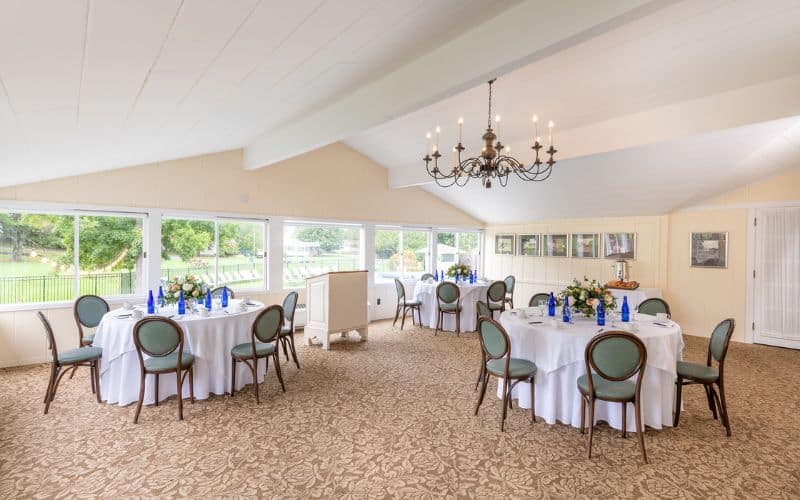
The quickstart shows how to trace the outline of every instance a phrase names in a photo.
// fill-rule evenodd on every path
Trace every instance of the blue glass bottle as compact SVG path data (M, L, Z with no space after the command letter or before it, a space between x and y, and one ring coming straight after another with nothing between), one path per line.
M181 289L178 304L178 315L182 315L186 314L186 305L184 295L182 290Z
M212 310L212 300L210 290L209 288L206 288L205 298L204 301L204 305L207 310L210 311Z
M163 288L160 284L158 291L157 300L158 298L158 302L159 307L164 307L165 305L165 300L164 295Z
M152 290L148 290L147 309L147 313L150 314L154 314L155 312L155 303Z
M564 303L562 309L562 321L566 323L570 323L571 321L571 309L569 303L568 296L564 296Z
M460 273L456 272L455 277L455 282L456 284L460 282L459 281Z
M437 282L439 281L439 277L438 270L434 269L433 278L434 276L434 281Z
M605 326L605 310L604 299L601 298L598 305L596 312L597 318L597 326Z
M229 302L227 286L224 286L223 289L221 299L221 306L224 308L228 307L228 300Z
M444 282L445 280L444 273L443 269L441 272L440 270L440 281Z
M621 318L622 322L629 322L630 320L630 311L628 303L627 296L625 295L623 299L623 303L621 309Z
M553 317L555 317L556 313L556 302L553 291L552 293L551 291L550 296L548 303L548 316Z
M474 275L473 271L470 271L469 276L469 282L471 285L474 284Z

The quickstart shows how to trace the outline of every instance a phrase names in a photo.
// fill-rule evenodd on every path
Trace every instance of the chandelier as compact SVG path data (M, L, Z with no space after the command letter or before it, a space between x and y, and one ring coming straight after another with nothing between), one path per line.
M453 185L464 186L471 179L479 179L485 188L491 188L493 178L505 187L511 174L515 174L524 181L544 181L551 175L553 166L556 162L553 157L557 151L552 144L554 122L548 122L548 148L542 153L549 157L545 162L540 159L540 150L544 147L538 134L538 118L535 114L532 119L534 131L532 148L536 154L531 166L526 165L510 155L510 147L503 145L496 134L500 121L500 115L495 116L495 128L492 127L492 86L496 79L488 81L489 89L487 128L482 137L483 145L480 155L462 160L462 152L466 149L462 144L463 117L458 119L458 142L453 148L454 163L449 173L443 172L438 165L439 159L444 157L439 150L439 143L441 130L438 125L435 130L435 144L431 148L431 132L427 133L426 153L424 159L427 171L440 187L448 187Z

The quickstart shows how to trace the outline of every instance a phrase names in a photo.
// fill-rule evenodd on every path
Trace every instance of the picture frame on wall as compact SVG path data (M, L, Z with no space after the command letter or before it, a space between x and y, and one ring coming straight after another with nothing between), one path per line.
M515 245L515 234L495 234L495 254L500 255L514 255Z
M570 235L571 245L571 256L574 258L599 258L600 234L596 233L576 233Z
M541 240L539 234L522 234L518 236L518 255L523 256L528 256L539 257L541 254Z
M727 268L728 252L728 232L692 232L690 235L690 266L702 268Z
M544 256L549 257L568 257L568 234L545 234L544 237L543 246Z
M604 233L604 251L603 255L605 259L611 259L615 260L619 259L636 260L637 242L637 234L632 232L619 232L615 233Z

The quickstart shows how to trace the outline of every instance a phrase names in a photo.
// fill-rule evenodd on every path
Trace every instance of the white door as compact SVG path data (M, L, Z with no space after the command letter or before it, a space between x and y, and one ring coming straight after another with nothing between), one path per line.
M800 349L800 207L760 209L756 211L755 231L754 310L755 314L754 339L756 343Z

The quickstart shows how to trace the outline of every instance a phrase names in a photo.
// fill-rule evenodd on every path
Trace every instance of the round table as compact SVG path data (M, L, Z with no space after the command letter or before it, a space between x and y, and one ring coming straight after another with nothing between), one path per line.
M250 341L253 321L264 308L263 304L252 301L246 311L238 311L239 300L231 300L228 310L215 309L207 318L195 313L179 316L174 306L166 308L159 314L177 321L184 333L184 351L194 354L194 394L196 399L207 399L211 393L220 395L230 391L231 377L231 350L235 345ZM101 398L108 403L127 405L137 401L140 381L140 364L133 339L133 329L137 320L127 316L131 311L116 309L106 314L98 325L93 345L103 348L100 379ZM159 401L177 393L177 383L174 374L162 374L159 389ZM252 372L242 363L237 363L237 390L252 382ZM154 377L148 376L146 380L144 402L151 405L154 401ZM263 359L259 361L259 382L263 381L265 363ZM188 377L183 386L183 398L189 398Z
M577 388L577 378L585 373L585 347L600 330L594 319L576 318L573 324L563 324L558 316L554 327L549 317L536 316L533 309L525 309L527 317L523 317L519 310L505 311L499 320L510 336L512 357L534 361L538 367L535 382L535 413L551 425L557 421L580 428L581 412L581 397ZM684 345L680 325L666 319L660 327L655 317L638 313L636 324L639 330L634 334L643 341L647 350L647 363L641 390L642 398L641 410L644 424L656 429L672 425L677 361L681 359ZM614 429L622 429L621 405L597 400L595 412L595 421L606 421ZM519 407L530 408L530 386L522 381L514 388L512 397L518 399ZM627 405L627 419L628 431L635 431L634 405ZM621 321L614 327L608 319L603 331L624 329ZM502 381L498 386L498 397L502 398Z
M473 284L459 282L461 311L460 326L462 332L476 330L476 301L481 300L485 301L490 283L486 282L480 282ZM413 300L422 302L420 313L422 324L427 327L434 328L437 322L438 310L436 291L439 282L428 283L424 281L418 281L414 287ZM455 331L456 324L454 315L445 313L443 323L443 330L450 331Z

